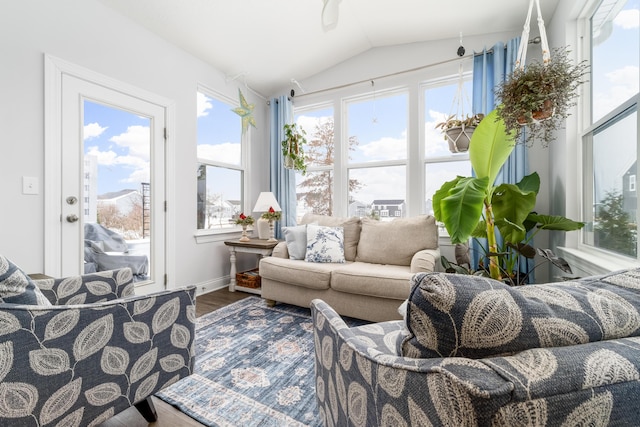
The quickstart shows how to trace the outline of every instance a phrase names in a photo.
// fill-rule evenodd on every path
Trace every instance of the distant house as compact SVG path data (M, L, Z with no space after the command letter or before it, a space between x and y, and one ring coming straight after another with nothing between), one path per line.
M358 201L354 201L349 204L348 209L348 216L364 217L370 215L371 209L369 205L363 202Z
M380 199L372 201L371 208L372 213L380 218L380 220L398 218L405 216L406 208L406 204L404 200L400 199Z
M111 205L116 207L121 214L126 215L136 206L142 206L142 195L138 190L128 189L124 189L119 191L106 193L98 196L97 199L97 203L98 207Z

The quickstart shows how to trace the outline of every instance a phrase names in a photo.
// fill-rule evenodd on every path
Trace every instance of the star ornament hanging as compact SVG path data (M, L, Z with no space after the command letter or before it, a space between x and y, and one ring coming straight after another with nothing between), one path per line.
M232 111L240 116L242 121L242 134L246 133L249 125L256 127L256 123L253 114L254 104L249 104L246 100L240 89L238 89L239 94L239 98L241 106L236 108L232 109Z

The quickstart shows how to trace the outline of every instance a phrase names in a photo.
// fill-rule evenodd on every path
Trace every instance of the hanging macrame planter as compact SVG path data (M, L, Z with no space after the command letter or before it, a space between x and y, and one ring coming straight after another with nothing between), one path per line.
M524 25L515 65L516 69L515 73L520 73L524 72L530 31L530 24L534 1L537 9L537 21L540 34L540 42L542 53L542 62L544 67L547 67L551 60L551 56L546 34L544 23L541 12L539 0L530 0L527 17ZM555 109L553 101L549 100L545 100L541 108L530 112L525 112L517 118L518 123L522 126L543 121L552 117L555 113Z
M445 121L437 124L436 127L441 129L452 153L460 153L468 151L470 145L471 137L476 127L480 122L484 116L483 114L471 115L465 115L465 100L468 106L467 112L471 110L471 103L464 87L464 79L462 62L459 65L459 75L457 91L452 103L450 114ZM458 56L464 56L464 49L461 45L458 51Z

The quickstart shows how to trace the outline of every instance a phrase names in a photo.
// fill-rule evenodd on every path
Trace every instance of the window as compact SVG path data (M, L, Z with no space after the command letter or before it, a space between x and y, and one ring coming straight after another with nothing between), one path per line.
M441 130L435 128L437 124L446 120L452 113L451 101L455 98L458 88L459 76L449 78L427 83L424 87L424 113L425 155L425 213L433 214L432 201L434 193L446 182L452 180L458 175L469 176L471 169L468 152L452 154ZM466 73L464 77L464 91L467 95L472 93L471 73ZM465 106L465 113L471 115L471 108L470 101L463 99Z
M590 119L583 134L584 173L583 178L584 197L583 206L583 220L588 224L583 233L583 245L638 260L637 237L638 201L635 189L635 176L637 172L637 160L640 147L638 140L638 125L639 39L639 0L603 0L589 16L591 64L590 88L591 92Z
M403 91L368 95L364 97L350 100L345 103L345 109L347 114L346 129L349 136L349 155L347 162L349 216L364 210L368 215L382 219L389 219L389 210L375 210L374 205L406 204L407 161L408 94ZM405 216L404 210L399 216Z
M217 230L235 228L235 220L244 208L243 192L244 182L244 163L241 122L241 117L231 110L237 106L228 101L223 101L221 96L212 95L208 90L200 89L197 94L197 153L198 159L197 182L197 229L202 230Z
M301 220L302 216L307 212L326 215L333 215L334 191L334 155L335 149L334 126L334 114L332 106L322 106L296 112L295 121L306 133L307 145L304 150L307 158L307 175L296 173L296 193L298 202L297 211L297 221Z

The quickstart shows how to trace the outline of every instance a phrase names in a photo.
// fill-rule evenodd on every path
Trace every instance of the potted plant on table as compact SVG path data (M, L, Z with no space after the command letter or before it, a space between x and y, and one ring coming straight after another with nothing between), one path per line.
M268 242L276 242L277 240L274 236L274 221L281 220L281 211L277 211L272 207L270 206L268 211L262 214L260 218L267 220L269 223L269 228L270 232Z
M559 129L569 115L569 109L574 106L578 88L589 68L584 61L574 66L569 60L567 48L558 48L553 51L550 57L546 62L534 61L517 69L503 82L496 87L496 94L502 104L497 108L498 114L505 124L507 132L514 133L514 139L518 140L523 126L527 125L526 143L530 144L536 139L541 139L543 146L547 146L552 140L555 131Z
M284 124L285 139L281 142L285 168L301 171L302 175L306 175L306 168L304 150L304 146L307 142L306 137L306 132L295 123L293 124Z
M470 237L483 237L487 239L487 246L484 250L489 259L487 274L497 280L508 280L514 273L518 274L517 263L520 256L534 258L536 251L529 244L533 236L541 229L567 231L577 230L583 227L585 223L573 221L561 216L540 215L534 212L540 181L537 172L526 176L518 184L506 184L494 185L497 175L513 150L515 146L513 133L507 133L504 121L499 116L495 109L477 127L472 137L469 152L470 161L475 173L474 177L458 177L446 183L433 195L433 207L436 220L443 222L454 244L467 243ZM502 237L504 243L498 244L497 230Z
M452 115L447 118L444 122L441 122L436 125L436 129L441 129L444 135L444 139L448 142L450 151L453 153L466 152L469 148L471 137L475 129L484 117L484 114L476 114L471 116L468 115L463 118Z
M243 214L242 212L236 220L235 223L242 226L242 235L240 239L241 242L245 242L250 241L247 234L247 227L250 225L254 224L254 220L251 215L247 216Z

